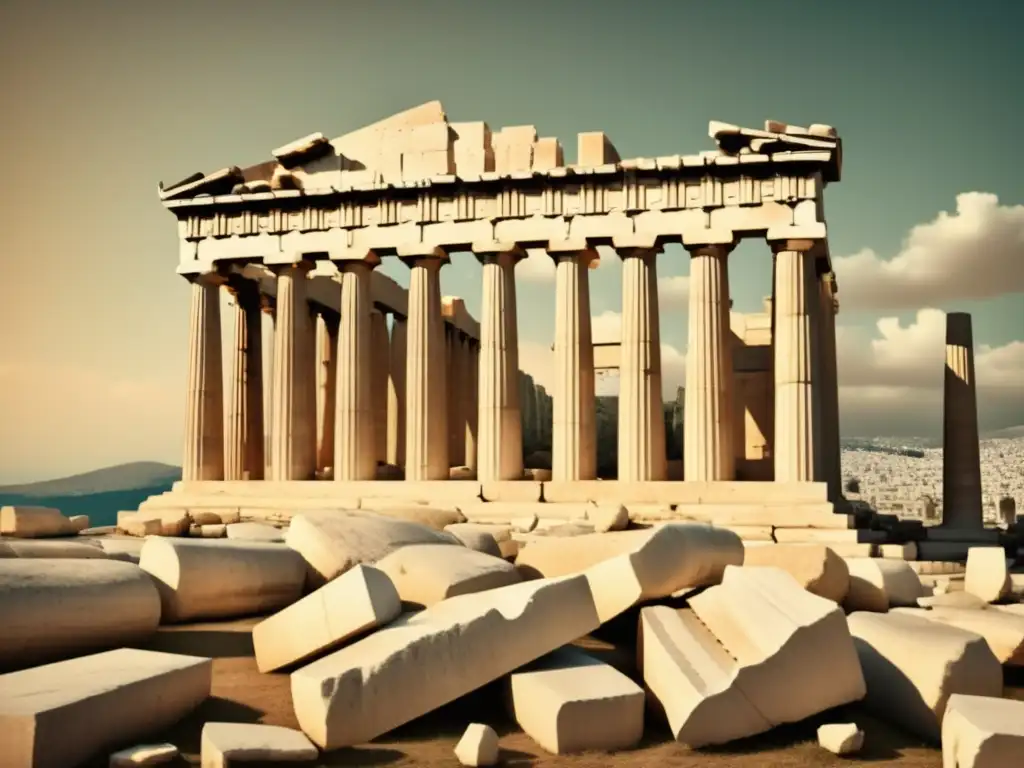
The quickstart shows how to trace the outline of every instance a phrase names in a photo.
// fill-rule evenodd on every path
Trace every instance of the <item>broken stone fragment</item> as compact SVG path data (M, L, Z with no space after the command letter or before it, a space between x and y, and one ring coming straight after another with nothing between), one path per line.
M513 673L508 677L509 701L512 717L539 746L554 754L568 754L586 751L609 751L633 748L643 736L645 694L642 688L616 669L572 646L566 646Z
M817 731L818 744L830 752L839 755L846 755L858 753L863 747L865 735L863 731L859 729L855 723L847 723L843 724L828 724L820 726Z
M35 558L54 559L105 559L107 555L103 548L95 542L89 541L49 539L45 540L31 539L10 539L3 543L3 548L7 554L0 554L1 557Z
M969 593L988 603L998 602L1009 594L1011 586L1005 551L1002 547L971 547L968 551L964 590Z
M136 766L148 766L159 765L169 762L177 757L180 751L174 744L165 743L152 745L140 745L118 751L109 757L109 768L132 768Z
M436 508L423 505L401 504L387 504L382 500L365 500L359 509L366 512L419 524L438 531L444 530L447 526L466 522L465 516L457 510Z
M1010 768L1020 765L1024 749L1024 702L1000 698L955 694L949 698L943 721L941 739L942 743L943 765L949 768Z
M461 765L472 767L497 765L499 756L499 742L497 734L490 725L474 723L469 725L454 749L454 754Z
M443 600L459 595L487 591L519 582L521 577L515 566L504 559L463 547L454 548L445 544L415 544L399 548L376 563L376 567L391 579L403 603L415 608L427 607Z
M77 534L79 529L57 509L45 507L15 506L3 506L0 510L0 535L21 538L42 538L58 536L67 536Z
M886 612L892 606L914 607L924 592L919 576L907 562L877 558L844 558L850 573L850 586L843 605L847 612L862 611Z
M456 536L463 545L469 549L502 558L501 550L494 535L476 524L470 523L461 523L446 526L444 530Z
M285 533L273 526L256 522L241 522L226 525L226 535L228 539L252 541L281 542L285 541Z
M80 533L90 527L90 519L88 515L75 515L68 518L70 524L75 531Z
M894 609L894 611L916 616L956 627L982 636L986 641L999 662L1005 666L1024 667L1024 616L1018 616L996 610L986 610L936 607L930 610L905 608Z
M251 632L257 666L260 672L270 672L307 659L329 650L366 631L390 622L401 613L401 600L389 576L374 567L358 565L326 585L256 625Z
M803 588L812 593L841 604L846 596L850 583L850 573L846 562L827 546L816 544L778 544L771 546L745 548L744 566L755 566L778 567L791 574Z
M299 731L281 726L241 723L211 722L204 725L201 738L201 760L203 768L226 768L235 762L295 762L317 760L319 752L306 736Z

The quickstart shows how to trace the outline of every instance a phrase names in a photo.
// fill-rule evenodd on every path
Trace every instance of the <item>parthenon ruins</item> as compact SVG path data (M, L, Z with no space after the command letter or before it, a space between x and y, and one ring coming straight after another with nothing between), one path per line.
M192 282L190 365L183 480L170 493L146 502L150 506L316 509L387 497L419 502L628 503L750 530L784 520L795 528L826 528L851 545L875 541L842 498L834 316L838 307L824 212L824 189L841 178L842 143L830 126L797 127L768 120L761 131L712 121L709 132L718 147L695 154L623 160L603 132L580 133L576 165L565 165L560 142L524 125L492 132L485 123L450 123L439 102L431 102L333 140L316 133L274 150L272 161L192 176L159 192L164 206L177 217L180 249L178 272ZM519 402L516 265L529 252L545 251L556 262L551 473L524 466ZM596 478L595 387L588 272L598 261L598 246L610 246L622 261L622 334L619 346L618 476L614 481ZM656 257L668 243L681 243L690 256L689 334L682 478L670 473L664 447ZM729 254L741 237L763 237L775 267L768 312L730 330ZM483 265L481 318L472 319L461 300L440 295L439 275L452 252L471 251ZM236 332L225 415L220 359L220 287L235 295ZM270 413L263 419L260 306L274 317ZM410 269L408 293L374 269L395 256Z

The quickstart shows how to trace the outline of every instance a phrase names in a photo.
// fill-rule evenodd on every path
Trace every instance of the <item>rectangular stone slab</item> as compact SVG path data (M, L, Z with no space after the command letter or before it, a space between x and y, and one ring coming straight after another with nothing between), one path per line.
M292 703L301 729L322 749L334 749L364 743L472 691L596 629L600 622L587 578L581 575L559 579L535 580L490 591L453 597L418 613L407 614L386 627L291 674Z
M209 697L211 689L212 659L133 649L119 649L0 676L0 764L5 768L74 768L103 750L123 747L178 721Z

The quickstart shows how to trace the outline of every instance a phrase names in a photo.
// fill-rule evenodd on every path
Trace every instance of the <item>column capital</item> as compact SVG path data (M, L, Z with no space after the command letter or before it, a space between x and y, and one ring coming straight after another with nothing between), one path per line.
M644 257L661 252L662 248L659 244L657 236L653 234L640 234L635 233L627 235L621 235L613 238L613 246L620 258L624 259L638 257Z
M344 260L334 262L340 275L351 272L373 271L376 267L380 265L380 258L369 258Z
M375 250L367 248L347 248L342 250L332 251L329 254L329 259L341 272L343 265L354 263L363 263L371 265L374 267L378 266L381 262L380 256Z
M546 250L549 256L557 263L564 260L578 260L584 265L592 269L600 265L600 257L596 249L590 245L585 238L572 238L565 240L549 240Z
M280 275L284 270L296 268L307 274L315 268L315 263L300 256L293 261L273 264L265 264L265 267L275 275Z
M228 277L220 270L211 271L184 275L185 279L190 283L195 284L197 283L206 286L222 286L228 284Z
M686 244L684 246L689 253L690 257L698 257L702 256L716 258L727 258L735 246L735 242L727 243Z
M716 245L727 246L731 249L736 245L737 239L736 234L730 229L708 229L703 228L690 230L684 229L681 236L682 244L689 250L693 248Z
M813 239L782 239L769 241L774 255L784 251L802 253L809 253L815 250L822 241Z
M449 263L450 259L446 250L439 246L433 246L422 243L410 243L396 247L397 255L401 261L409 267L436 264L438 269L443 265Z
M471 249L475 256L482 264L491 263L501 263L510 261L514 265L528 256L526 252L515 241L479 241L471 244Z

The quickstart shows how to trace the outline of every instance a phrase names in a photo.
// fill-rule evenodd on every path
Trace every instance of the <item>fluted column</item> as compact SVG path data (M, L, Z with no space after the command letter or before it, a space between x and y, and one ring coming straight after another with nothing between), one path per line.
M387 421L388 387L390 355L390 344L385 313L375 309L371 314L371 359L372 381L371 387L373 403L372 412L375 460L382 463L387 461Z
M728 271L728 257L733 244L722 244L689 246L690 258L688 345L686 359L686 375L684 433L684 479L692 481L728 481L735 479L735 454L733 438L730 385L733 374L730 343L730 297Z
M821 450L822 446L820 405L819 326L820 299L818 293L814 248L816 240L790 240L773 244L775 255L775 298L774 377L775 389L774 478L776 482L806 482L821 480Z
M465 424L464 452L465 464L470 471L475 473L477 469L478 451L478 443L477 439L478 429L479 407L478 393L479 389L479 342L474 339L467 339L465 351L467 367L465 371L466 406L464 410Z
M836 298L837 286L834 273L829 272L819 279L820 311L820 339L822 434L822 454L823 478L828 485L829 498L836 501L842 497L842 478L837 364L836 327L835 317L838 312L838 302Z
M261 304L258 284L250 280L234 279L227 287L233 298L234 312L234 339L225 441L225 480L259 480L263 478L264 467L262 337Z
M307 274L312 265L306 262L277 267L277 306L274 351L272 409L272 480L310 480L314 477L316 458L315 397L311 316L307 301Z
M399 254L411 269L408 297L408 311L406 371L406 438L405 479L413 481L449 479L450 474L447 433L447 402L444 329L442 316L439 275L442 265L448 261L447 255L439 249L426 253L399 250Z
M943 460L943 529L981 529L983 525L979 435L978 427L972 321L969 313L948 313L946 317L946 359L944 377Z
M597 252L582 243L551 243L548 250L556 265L556 277L552 443L552 477L555 482L596 479L597 457L595 378L589 288L589 270L598 260Z
M452 466L465 466L465 412L467 407L466 376L467 363L462 344L462 333L452 324L448 324L446 335L446 358L448 362L448 375L449 379L448 394L448 420L449 460Z
M526 255L514 244L474 244L473 250L483 264L482 299L480 327L481 341L480 345L477 464L477 479L481 481L516 480L523 478L522 429L519 406L518 371L518 339L515 276L515 264Z
M270 353L267 357L264 379L270 382L268 386L263 386L263 397L262 406L265 417L263 433L263 455L264 459L263 478L273 478L272 463L273 404L274 380L274 353L276 334L276 297L261 293L260 300L261 312L268 317L270 329L269 340Z
M317 468L322 471L334 467L335 429L337 378L337 352L340 317L337 313L320 307L316 316L316 344L318 360L317 373Z
M373 417L374 398L373 393L372 315L373 307L370 288L372 271L379 263L379 258L371 251L363 258L336 262L342 276L339 331L338 336L338 371L335 424L335 481L372 480L376 478L377 461Z
M616 238L615 247L622 261L622 312L618 439L618 480L624 482L665 480L666 460L662 399L659 315L656 269L656 249L652 238L650 243Z
M387 441L387 463L396 466L402 466L405 461L405 418L407 334L407 319L394 314L389 347L390 362L389 367L387 414L388 418Z
M188 378L186 406L185 441L183 455L182 477L184 481L224 480L223 386L219 288L225 281L216 274L189 276L191 283L190 332Z

